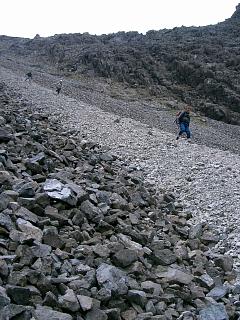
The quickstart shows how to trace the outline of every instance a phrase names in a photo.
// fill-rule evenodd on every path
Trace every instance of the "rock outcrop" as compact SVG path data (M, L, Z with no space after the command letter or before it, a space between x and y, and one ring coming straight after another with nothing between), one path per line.
M81 34L65 34L57 35L47 38L36 37L32 39L11 38L4 36L0 37L0 54L28 60L31 65L36 64L42 68L47 67L71 77L76 77L83 74L92 77L101 77L124 83L131 87L135 87L143 90L147 89L148 95L163 98L170 97L194 106L194 110L199 110L209 117L232 124L240 124L239 63L239 5L232 17L221 23L204 27L183 27L170 30L150 31L143 35L136 32L121 32L114 34L94 36L87 33Z

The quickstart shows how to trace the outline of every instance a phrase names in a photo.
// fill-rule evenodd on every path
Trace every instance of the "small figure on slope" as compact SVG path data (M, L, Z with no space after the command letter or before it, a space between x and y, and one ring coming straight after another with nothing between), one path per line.
M176 122L179 126L179 130L180 129L177 137L176 138L177 141L183 133L186 133L187 137L187 139L190 143L191 139L191 133L189 128L190 120L190 114L191 108L190 106L186 106L183 111L178 114L177 117Z
M57 84L56 86L56 90L57 94L59 94L62 88L62 80L60 80Z

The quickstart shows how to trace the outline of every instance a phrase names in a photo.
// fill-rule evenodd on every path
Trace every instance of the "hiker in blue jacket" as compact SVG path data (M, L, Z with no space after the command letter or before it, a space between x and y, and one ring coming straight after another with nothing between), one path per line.
M179 132L177 137L176 140L178 140L183 133L186 133L188 141L190 142L191 140L191 133L189 129L190 119L190 115L191 107L187 105L177 118L177 123L179 126L180 131Z

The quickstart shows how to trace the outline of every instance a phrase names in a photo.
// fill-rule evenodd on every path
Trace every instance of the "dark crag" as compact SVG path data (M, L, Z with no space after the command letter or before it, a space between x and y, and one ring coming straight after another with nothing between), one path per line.
M94 36L87 33L81 34L62 34L46 38L42 38L38 36L33 39L12 38L4 36L0 37L0 51L1 55L13 56L17 59L23 58L31 64L37 65L41 68L52 68L52 72L60 72L65 75L77 78L78 75L87 75L91 77L102 77L112 81L122 82L130 87L134 87L153 99L174 99L193 105L195 110L199 110L204 114L211 118L233 124L239 124L240 101L239 76L239 45L240 41L239 5L232 17L216 25L201 27L185 27L155 31L150 31L145 35L134 32L121 32L114 34Z

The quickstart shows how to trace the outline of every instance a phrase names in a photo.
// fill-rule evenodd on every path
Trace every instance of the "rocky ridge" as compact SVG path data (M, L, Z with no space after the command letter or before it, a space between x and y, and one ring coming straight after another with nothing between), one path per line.
M202 27L185 27L148 32L144 35L137 32L121 32L114 34L95 36L87 33L81 34L61 34L46 38L38 36L33 39L13 38L4 36L0 36L0 57L14 57L18 60L28 61L29 65L36 66L45 71L50 69L54 72L63 74L68 77L76 79L87 74L90 78L99 77L115 82L119 82L129 87L137 88L137 90L153 100L170 98L179 102L191 104L196 111L200 111L209 117L229 123L239 124L240 102L239 79L239 15L240 7L238 6L232 17L218 24Z
M7 73L8 85L1 83L1 103L0 160L1 164L0 265L0 319L87 319L122 319L126 320L177 319L182 320L239 319L239 285L233 285L236 275L233 269L233 260L237 251L237 241L234 255L227 251L229 243L217 231L216 227L205 222L193 226L189 220L195 213L195 219L210 218L211 212L224 212L234 198L236 205L239 198L238 188L227 196L220 193L220 198L228 203L216 201L217 207L213 207L206 213L193 211L204 207L200 194L206 187L208 195L217 177L222 177L222 191L235 178L236 185L239 178L238 156L203 146L205 157L201 155L199 146L182 143L179 153L172 142L172 134L162 133L129 119L119 118L65 96L56 97L52 91L35 84L25 84L23 78ZM185 159L194 164L191 168L192 175L188 175L184 163ZM238 207L229 207L229 215L220 219L230 222L229 217ZM209 189L205 179L211 169L214 180L208 180ZM171 158L171 163L160 165L163 158ZM100 146L99 142L112 147L112 152ZM181 160L180 155L187 151L187 157ZM177 159L181 165L174 169ZM195 178L204 182L197 185ZM206 203L211 204L212 200L208 198ZM155 142L163 140L157 147ZM209 163L209 157L216 160ZM229 186L230 192L235 185ZM186 208L186 199L190 201Z

